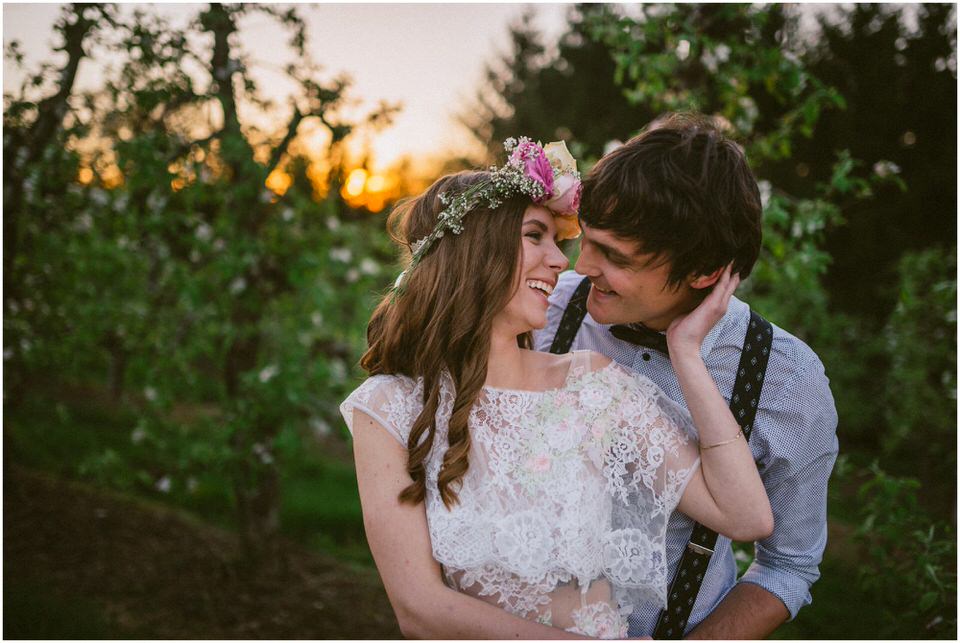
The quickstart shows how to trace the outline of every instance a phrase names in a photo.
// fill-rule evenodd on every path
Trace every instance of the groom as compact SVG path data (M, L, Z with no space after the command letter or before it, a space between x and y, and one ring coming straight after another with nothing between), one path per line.
M744 279L750 274L761 247L761 202L758 187L740 148L702 117L669 115L600 160L584 181L580 215L583 233L576 269L563 274L551 297L547 326L535 334L536 349L557 351L565 334L574 348L595 350L655 381L673 400L684 403L662 334L673 320L697 307L728 264ZM805 343L775 325L749 442L774 512L775 532L755 545L755 560L740 580L729 539L720 536L712 550L690 543L693 520L678 512L671 517L667 537L668 576L674 579L682 554L707 565L699 591L686 585L691 609L671 638L756 639L765 637L811 602L810 587L819 577L818 568L826 542L826 485L838 452L836 411L822 363ZM755 322L748 304L733 297L726 312L702 343L703 358L721 393L730 400L741 363L748 324ZM630 619L630 636L667 636L658 604L636 605ZM691 579L684 570L671 593Z

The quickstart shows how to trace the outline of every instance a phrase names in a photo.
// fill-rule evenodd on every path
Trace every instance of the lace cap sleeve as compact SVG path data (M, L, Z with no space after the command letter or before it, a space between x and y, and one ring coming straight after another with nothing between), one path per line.
M411 427L419 411L418 404L419 397L412 393L416 385L408 378L392 375L379 375L368 378L340 404L340 411L351 433L354 431L354 410L360 410L376 421L406 448Z

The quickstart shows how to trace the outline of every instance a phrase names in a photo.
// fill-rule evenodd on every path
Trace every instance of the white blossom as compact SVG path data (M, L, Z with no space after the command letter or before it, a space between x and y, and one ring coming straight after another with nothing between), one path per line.
M169 493L172 487L172 479L168 476L164 476L155 483L155 488L159 491L163 493Z
M318 417L312 417L309 421L309 425L314 434L318 437L321 438L328 436L331 432L331 427L326 421Z
M274 377L278 374L279 368L275 365L269 365L261 370L258 375L258 378L261 383L267 383Z
M901 172L901 168L894 162L886 160L882 160L876 162L873 166L873 172L878 176L882 178L892 175L897 175Z
M372 259L368 257L363 259L360 264L360 273L367 275L374 275L378 274L379 270L379 266L377 262Z
M360 274L358 270L354 268L350 268L345 275L345 280L349 283L354 283L359 280Z
M273 457L268 446L261 443L255 443L252 447L253 454L258 457L262 464L268 465L273 462Z
M152 402L156 400L158 396L156 389L150 386L144 387L144 396L148 401Z
M242 277L237 277L230 283L229 288L230 293L235 295L240 293L246 288L247 284L246 280Z
M195 233L195 237L199 240L204 242L208 241L212 238L213 234L213 228L206 223L202 223L197 226Z
M772 192L772 184L767 180L759 180L758 184L761 200L762 208L766 209L768 206Z
M617 139L613 139L605 143L603 151L603 155L606 155L617 149L622 146L623 146L623 142Z
M352 258L352 253L350 249L345 247L343 248L334 248L330 250L329 255L332 260L338 261L344 263L349 263Z
M347 370L345 365L342 360L334 358L330 360L329 366L331 377L335 383L340 383L346 380Z

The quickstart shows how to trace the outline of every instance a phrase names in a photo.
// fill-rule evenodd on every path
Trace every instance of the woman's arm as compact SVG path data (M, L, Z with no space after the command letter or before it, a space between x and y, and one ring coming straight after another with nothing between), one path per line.
M740 433L740 428L704 364L700 351L703 338L726 311L731 296L739 281L739 276L731 276L729 265L723 272L713 290L696 309L671 323L667 336L671 360L690 413L699 433L701 465L688 484L678 506L679 510L705 525L735 540L750 541L766 537L773 531L773 516L767 495L746 440Z
M412 481L406 471L406 449L370 416L357 409L353 417L354 452L359 490L367 539L403 635L408 638L433 639L575 639L584 637L515 616L495 606L447 587L442 580L440 566L433 557L424 505L400 504L398 494Z

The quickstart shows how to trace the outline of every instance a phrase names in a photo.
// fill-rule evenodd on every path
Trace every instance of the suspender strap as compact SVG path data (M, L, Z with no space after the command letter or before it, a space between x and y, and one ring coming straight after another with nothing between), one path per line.
M591 286L589 278L585 277L576 288L569 301L564 311L555 336L549 351L554 354L565 354L569 351L586 314L586 302Z
M690 539L684 551L671 585L666 609L661 611L654 634L654 639L680 639L683 635L717 540L718 534L699 523L695 523ZM747 440L752 430L772 342L772 325L752 310L730 403L731 410Z

